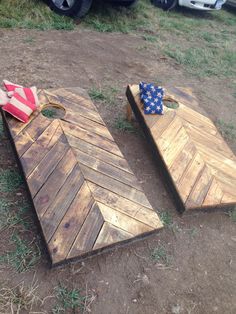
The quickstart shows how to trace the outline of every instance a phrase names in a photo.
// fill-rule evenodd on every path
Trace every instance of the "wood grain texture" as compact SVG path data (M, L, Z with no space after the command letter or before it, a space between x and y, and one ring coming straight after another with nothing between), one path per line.
M89 255L95 254L109 247L132 240L137 237L141 237L161 228L162 224L157 214L153 209L146 197L139 183L94 105L83 90L79 89L61 89L47 91L41 90L39 94L39 98L42 105L32 117L29 123L24 125L4 114L4 120L9 130L31 194L35 209L49 253L53 265L77 258L81 259ZM41 114L42 106L51 104L64 108L66 114L60 119L48 119Z
M176 109L172 109L165 107L163 116L157 115L150 116L144 114L139 94L139 89L138 85L129 85L127 89L127 98L136 116L139 120L152 144L153 151L155 152L167 173L171 183L178 195L178 202L181 206L180 210L202 208L225 206L231 206L236 204L236 158L232 151L222 137L213 123L204 113L200 107L196 98L190 88L180 88L172 87L166 90L167 97L177 100L180 106Z

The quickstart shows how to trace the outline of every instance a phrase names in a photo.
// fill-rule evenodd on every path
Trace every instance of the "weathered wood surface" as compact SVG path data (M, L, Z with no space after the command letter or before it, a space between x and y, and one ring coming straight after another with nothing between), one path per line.
M199 106L195 97L189 89L181 89L177 88L167 89L166 95L175 99L180 103L177 109L164 108L164 115L145 115L143 111L139 93L139 89L138 85L129 85L127 89L127 98L136 116L144 128L148 137L152 143L152 147L168 174L177 193L180 206L179 210L225 206L231 206L236 204L236 157L224 140L211 120L202 113L202 109Z
M41 91L40 96L41 105L38 111L34 113L27 124L20 123L8 115L4 115L4 119L14 143L19 160L21 164L49 252L53 265L75 258L80 258L98 252L102 249L120 244L149 233L162 227L161 221L144 194L137 180L94 105L82 89L77 89L60 89L52 91ZM51 120L43 116L40 112L44 105L55 104L65 109L64 118Z

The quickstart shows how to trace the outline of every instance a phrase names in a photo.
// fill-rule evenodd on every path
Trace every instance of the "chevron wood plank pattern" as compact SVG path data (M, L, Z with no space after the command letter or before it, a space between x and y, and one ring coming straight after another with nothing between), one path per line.
M22 124L3 112L3 117L13 143L26 180L53 266L72 259L81 259L99 253L104 250L133 240L149 234L161 228L162 224L156 212L150 204L136 178L94 105L84 90L78 88L74 89L65 89L61 88L53 91L40 91L39 95L41 106L31 117L27 124ZM42 115L41 110L48 105L59 107L64 110L64 116L56 119L49 119Z
M233 206L236 205L236 157L222 137L213 123L204 113L200 107L196 98L190 89L184 88L170 88L166 90L167 97L176 100L180 106L175 109L164 107L164 115L145 115L143 111L139 93L139 89L138 85L128 85L126 93L129 103L135 115L140 122L151 144L152 149L159 162L167 174L167 177L178 204L179 211L201 208Z

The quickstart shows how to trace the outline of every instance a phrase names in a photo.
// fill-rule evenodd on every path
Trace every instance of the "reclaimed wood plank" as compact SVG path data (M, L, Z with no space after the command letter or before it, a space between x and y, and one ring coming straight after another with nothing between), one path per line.
M187 142L187 143L184 147L180 152L178 156L176 157L169 170L174 181L175 182L177 183L179 181L187 167L190 163L196 154L197 152L197 150L195 146L192 142Z
M104 223L96 241L93 248L94 250L107 246L114 244L115 240L118 243L122 241L124 241L133 237L133 234L127 232L118 228L107 222L104 222Z
M75 166L72 171L67 178L65 182L56 196L54 201L48 208L44 214L41 218L44 235L47 242L49 242L62 219L66 213L71 204L75 198L81 187L84 182L84 179L81 172L80 168L77 166Z
M41 218L44 214L55 198L55 197L65 182L68 176L72 171L77 163L77 161L74 156L72 150L68 150L68 151L62 159L58 164L53 172L45 182L42 187L33 199L35 208L39 218ZM31 189L31 186L28 187Z
M92 144L82 140L82 139L71 137L71 136L67 134L67 138L69 141L71 146L76 150L78 150L96 158L96 159L101 160L120 169L129 173L133 173L129 166L125 158L113 154Z
M199 128L214 136L217 136L217 132L218 133L216 128L209 118L207 118L195 111L181 104L180 105L178 109L178 116L184 120L195 125Z
M117 146L114 141L110 140L99 135L88 131L83 129L80 127L73 124L70 124L64 121L62 121L62 125L64 130L67 134L74 136L74 141L76 141L76 138L82 139L87 142L92 144L114 154L118 156L123 157L122 153L121 152ZM68 141L72 141L73 139L71 136Z
M81 168L83 173L86 180L90 181L108 190L124 197L147 208L152 208L144 193L138 190L107 176L100 173L92 169L87 167L88 166L81 165Z
M84 165L112 178L116 180L124 183L141 191L142 191L142 189L134 174L126 172L122 170L107 163L97 159L87 154L86 154L79 150L75 150L75 154L79 162Z
M56 263L62 260L65 260L74 242L76 237L80 230L86 218L94 203L94 199L88 186L85 181L82 186L71 205L63 218L60 223L53 236L49 242L49 248L52 253L52 259L54 263Z
M92 193L95 200L101 203L125 214L142 222L151 227L156 229L161 228L162 224L159 217L153 209L146 208L123 197L110 191L90 182L89 181L88 185Z
M161 136L162 134L175 119L176 117L176 113L173 111L169 111L165 113L165 119L164 116L161 116L156 123L154 123L151 129L150 129L153 135L156 136ZM146 117L145 118L146 120Z
M28 179L28 183L30 187L30 191L33 198L42 186L45 183L60 161L65 155L69 148L68 147L66 138L64 134L58 139L58 141L51 149L29 176Z
M191 192L193 187L199 176L200 175L201 175L204 168L204 162L199 154L196 154L194 158L187 169L186 170L180 180L178 186L179 191L181 191L181 197L184 203L186 201L188 197L190 192Z
M103 120L95 108L92 109L86 106L85 106L81 103L75 103L77 104L73 105L73 109L70 109L71 105L71 101L68 100L62 97L61 97L57 100L60 101L61 105L67 108L67 113L72 122L77 122L77 119L76 119L78 115L86 118L90 120L101 124L104 125L104 121Z
M82 253L88 252L88 251L92 250L95 242L98 236L104 222L104 219L97 204L95 204L92 208L87 216L81 229L77 236L75 241L67 257L68 258L73 258ZM94 230L91 233L90 230Z
M163 131L161 135L159 132L158 143L158 144L164 152L170 145L171 145L176 142L175 138L179 132L182 127L182 125L181 120L176 117L169 123L168 127L164 130Z
M30 120L26 123L19 122L17 119L11 117L10 120L11 122L9 126L10 132L13 138L16 136L26 128L40 113L40 111L39 110L35 110L37 111L33 112L29 119Z
M80 106L86 107L92 110L93 110L97 111L96 107L90 99L86 97L82 90L83 89L75 88L80 92L78 93L74 93L72 92L68 89L62 88L60 88L55 90L49 91L47 89L46 93L47 97L53 102L54 99L60 103L67 101L71 104L66 106L72 109L77 108Z
M45 130L51 123L51 121L45 118L43 115L39 114L33 119L35 120L33 124L31 123L26 126L15 138L14 140L17 150L19 158L20 157L24 154Z
M176 135L173 141L174 142L169 142L169 145L166 147L165 145L164 148L161 140L160 150L164 159L164 161L167 166L167 167L171 167L175 159L178 155L184 148L187 143L189 143L189 137L184 128L181 128ZM159 140L158 138L157 143L159 146Z
M88 119L85 117L79 115L75 115L75 113L71 113L67 111L65 115L62 119L64 121L69 122L69 123L78 125L82 128L92 133L98 134L113 141L113 138L108 130L106 126Z
M20 160L26 177L28 177L33 170L37 166L47 153L55 144L63 133L62 129L60 127L60 123L56 120L55 119L41 135L36 142L34 142L26 152L21 156Z
M112 208L101 203L97 203L102 215L103 216L105 221L111 224L124 231L132 234L136 236L141 233L144 233L152 231L154 229L149 226L139 221Z
M202 173L201 175L196 182L191 191L188 197L186 202L186 206L191 209L192 208L196 208L202 205L203 202L209 190L213 180L213 176L212 175L208 169L206 165L205 165L202 171Z
M217 152L222 156L222 154L227 157L231 159L234 159L235 157L232 151L220 135L216 136L213 135L208 132L193 125L185 122L183 125L185 126L187 132L191 133L191 138L195 143L196 141L196 145L200 144L201 145L207 149L209 149L213 146L214 150L213 151L213 155L216 151Z
M210 205L214 202L216 202L216 204L220 204L223 196L223 192L221 188L216 179L216 178L213 177L213 179L211 183L211 185L203 201L203 207L205 207L212 206Z

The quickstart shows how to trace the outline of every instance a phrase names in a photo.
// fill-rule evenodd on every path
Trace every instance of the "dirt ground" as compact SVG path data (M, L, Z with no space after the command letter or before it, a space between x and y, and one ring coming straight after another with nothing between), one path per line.
M72 32L54 31L45 32L29 30L0 30L0 81L5 78L26 85L35 85L42 88L79 86L88 89L94 86L115 86L119 92L113 105L107 106L97 103L100 111L111 132L143 187L148 198L156 210L169 212L173 218L174 226L165 228L149 238L84 261L83 263L74 263L50 270L47 254L41 241L42 257L37 266L22 275L5 265L0 266L0 282L8 282L12 287L21 281L30 284L35 276L39 286L38 295L43 298L54 294L54 288L61 282L69 287L75 287L95 296L90 308L92 313L101 314L158 314L162 313L183 314L202 314L207 313L232 314L236 312L236 224L230 219L227 211L219 209L206 212L201 211L178 214L168 189L152 156L144 137L138 132L133 134L119 131L113 127L113 119L123 113L126 99L124 94L127 83L136 83L141 80L161 82L165 86L171 85L192 87L198 96L201 105L213 120L220 119L227 121L236 121L235 99L226 80L215 78L200 79L189 75L178 65L168 60L157 50L152 49L151 44L146 50L140 49L145 43L143 39L134 35L118 34L104 34L78 29ZM167 250L172 262L168 267L162 267L150 258L151 252L160 242ZM7 139L0 143L0 164L3 168L15 164ZM37 313L49 313L55 302L55 298L47 298ZM5 231L1 236L0 252L9 250L9 231ZM38 233L32 222L32 231L28 237L34 239ZM229 145L236 153L236 145L232 140ZM222 85L224 89L222 105ZM20 193L26 193L21 188ZM22 196L12 195L17 198Z

